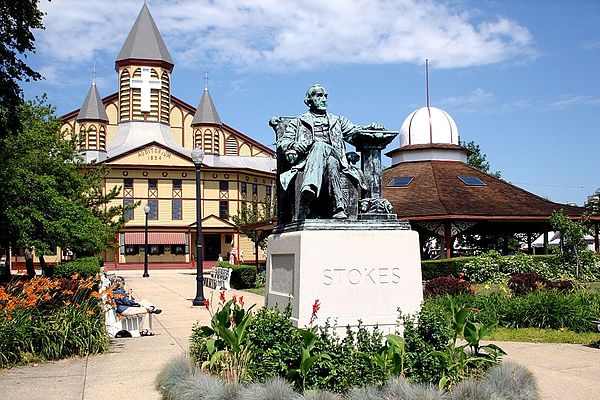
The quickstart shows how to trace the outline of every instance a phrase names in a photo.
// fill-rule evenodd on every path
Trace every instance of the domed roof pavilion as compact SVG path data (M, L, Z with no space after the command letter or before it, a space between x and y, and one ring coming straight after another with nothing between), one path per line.
M419 232L422 242L429 237L435 237L444 245L442 257L448 258L453 256L453 241L460 234L498 234L527 233L530 246L532 233L551 231L548 220L553 212L561 209L572 219L580 219L585 208L552 202L468 165L467 160L470 151L460 145L457 125L448 113L436 107L423 107L411 113L402 124L400 134L400 147L385 154L392 158L392 166L384 170L382 176L383 196L390 201L398 218L410 221L413 228ZM592 217L596 227L595 250L599 252L598 235L598 224L600 217Z

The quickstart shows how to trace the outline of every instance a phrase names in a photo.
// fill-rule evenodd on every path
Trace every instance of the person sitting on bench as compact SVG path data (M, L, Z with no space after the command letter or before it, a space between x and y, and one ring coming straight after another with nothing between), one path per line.
M127 316L151 313L149 314L159 314L163 311L156 307L146 299L144 299L137 301L131 296L131 289L125 291L125 280L122 276L117 276L114 281L114 286L113 293L116 305L116 312L121 315ZM141 330L142 335L151 335L152 333L147 330Z

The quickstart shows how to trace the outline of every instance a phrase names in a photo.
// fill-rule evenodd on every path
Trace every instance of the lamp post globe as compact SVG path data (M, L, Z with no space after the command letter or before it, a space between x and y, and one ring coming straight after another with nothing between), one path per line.
M196 295L192 303L195 306L203 306L205 301L203 290L203 255L202 222L201 203L202 199L201 192L201 164L204 157L204 153L202 149L197 147L191 151L191 157L195 166L196 190L196 273Z
M144 207L145 219L145 232L144 239L145 237L144 246L144 272L142 276L145 277L149 277L148 270L148 215L150 211L150 207L147 203Z

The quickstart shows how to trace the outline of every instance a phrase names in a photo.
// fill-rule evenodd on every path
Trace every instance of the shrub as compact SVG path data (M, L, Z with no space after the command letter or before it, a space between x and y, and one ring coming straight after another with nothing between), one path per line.
M560 280L556 281L550 281L546 284L548 289L552 289L561 292L568 292L573 291L576 287L575 283L571 280Z
M520 296L533 292L533 291L546 288L549 282L549 280L540 275L536 273L517 273L510 278L507 285L513 294Z
M499 283L508 278L508 274L502 271L501 270L502 256L496 251L492 250L473 258L463 265L462 271L465 278L474 283L482 283L486 282L495 283Z
M558 329L565 328L577 332L594 331L591 323L600 313L600 295L591 293L585 290L576 290L567 293L563 293L553 290L546 291L536 291L523 296L511 297L505 292L493 292L482 294L465 294L454 297L456 301L479 310L475 317L476 321L484 323L492 323L497 321L499 326L514 328L524 328L528 327ZM426 299L423 307L428 308L434 305L449 311L450 306L448 297L439 296Z
M256 266L246 265L235 265L233 266L229 265L229 268L232 268L231 282L231 287L235 289L240 289L251 288L255 287L257 276Z
M462 272L464 264L471 261L474 257L462 257L458 258L421 261L422 279L426 281L445 276L460 278L460 273Z
M87 257L77 260L57 265L54 270L54 276L58 278L69 278L74 275L77 275L84 278L94 276L100 273L102 260L100 257Z
M252 380L263 379L278 376L287 376L288 372L298 362L302 342L302 338L290 321L291 307L289 306L281 313L277 308L269 309L265 307L258 310L252 322L248 328L248 338L250 342L253 355L248 365L248 372Z
M470 292L470 284L463 279L459 279L451 277L440 277L426 282L425 286L424 291L425 296L429 296L446 295L446 294L453 295Z

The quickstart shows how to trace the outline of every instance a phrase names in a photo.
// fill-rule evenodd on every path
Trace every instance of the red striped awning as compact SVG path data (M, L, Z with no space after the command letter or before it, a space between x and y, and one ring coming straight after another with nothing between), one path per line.
M186 244L186 233L174 232L148 232L148 244ZM144 232L125 232L125 245L141 245L145 244L145 239Z

